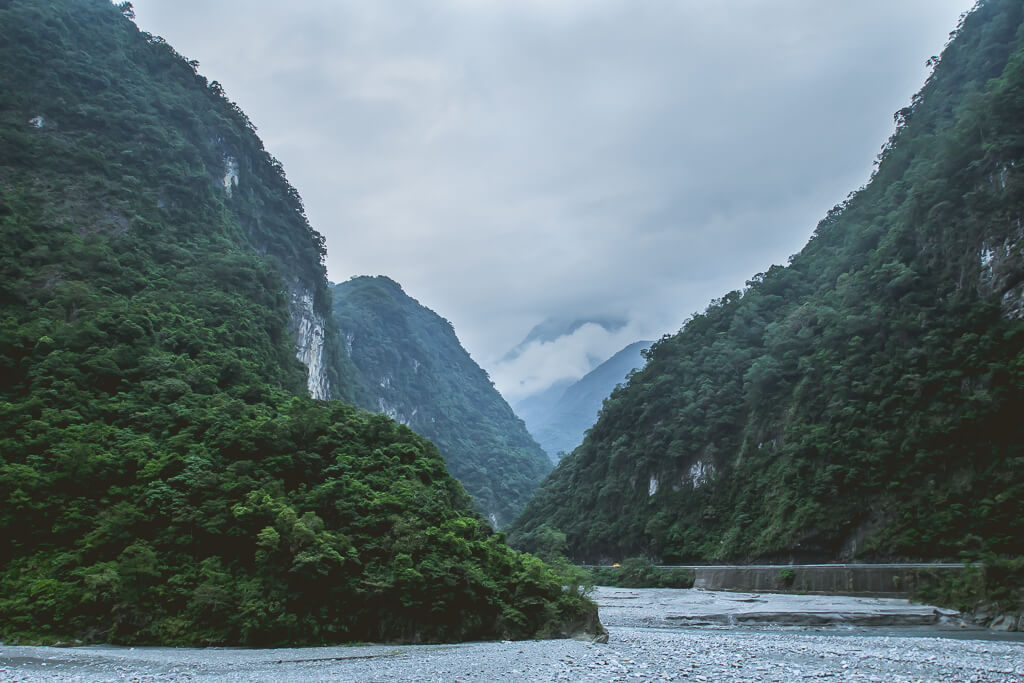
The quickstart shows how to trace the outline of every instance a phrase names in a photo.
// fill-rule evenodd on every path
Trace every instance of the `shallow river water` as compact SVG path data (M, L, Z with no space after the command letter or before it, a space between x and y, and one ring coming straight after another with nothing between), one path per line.
M1024 683L1024 639L1021 634L998 635L962 629L950 613L897 600L718 593L688 590L599 588L595 595L610 636L607 644L561 640L421 646L380 645L267 650L91 647L59 648L0 646L0 681L500 681L788 681L811 680L868 681L1000 681Z

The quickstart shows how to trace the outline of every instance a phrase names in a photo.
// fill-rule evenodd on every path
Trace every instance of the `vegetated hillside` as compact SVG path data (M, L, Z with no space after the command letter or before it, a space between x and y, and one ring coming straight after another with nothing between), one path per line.
M551 468L549 460L485 374L462 347L450 323L403 292L399 284L383 276L354 278L332 287L334 321L345 344L347 358L355 367L364 395L368 397L362 407L385 414L430 439L440 449L453 476L461 482L494 527L502 527L513 520Z
M623 383L631 372L643 366L646 361L640 353L654 342L638 341L625 347L580 379L565 387L559 387L552 392L530 397L516 404L515 412L522 417L531 433L552 460L557 463L560 458L582 442L584 432L594 424L603 402L617 385Z
M883 150L871 182L829 213L804 249L785 267L776 266L752 278L743 292L730 292L651 348L647 365L610 398L584 443L560 463L514 526L510 538L528 548L555 532L565 533L571 558L595 560L643 553L666 560L956 558L961 553L1024 554L1024 255L1024 5L1017 0L987 0L965 18L922 91L897 116L897 131Z
M331 351L322 238L309 227L298 196L238 109L159 38L137 31L129 7L100 0L2 0L0 9L0 462L0 640L77 638L122 643L320 643L345 640L446 640L555 634L594 617L595 610L536 559L513 552L475 517L463 488L449 476L434 445L389 419L307 396L331 391L355 398L355 383L342 376L344 356Z

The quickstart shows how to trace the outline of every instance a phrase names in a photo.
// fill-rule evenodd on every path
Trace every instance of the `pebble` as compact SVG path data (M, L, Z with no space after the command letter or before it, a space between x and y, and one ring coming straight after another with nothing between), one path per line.
M611 626L609 644L590 648L576 641L534 641L526 643L473 643L454 646L370 646L272 650L204 650L161 648L125 649L101 647L66 648L0 647L0 681L24 682L47 681L87 682L109 680L150 682L180 680L291 681L323 680L352 681L562 681L681 680L737 682L755 680L793 681L830 679L844 681L959 681L1024 683L1018 664L1024 660L1024 643L963 640L938 637L889 637L886 642L875 636L792 631L754 632L689 629L641 629ZM857 667L838 665L839 658L857 660Z
M152 683L187 680L211 683L215 681L409 681L427 683L458 680L467 683L501 680L530 681L720 681L724 682L833 680L840 681L1024 683L1024 640L956 639L938 632L901 635L868 629L650 627L664 622L656 599L632 601L628 617L612 608L601 613L611 637L606 645L572 640L472 643L457 645L405 646L381 645L267 650L87 647L0 646L0 681L5 683L125 681Z

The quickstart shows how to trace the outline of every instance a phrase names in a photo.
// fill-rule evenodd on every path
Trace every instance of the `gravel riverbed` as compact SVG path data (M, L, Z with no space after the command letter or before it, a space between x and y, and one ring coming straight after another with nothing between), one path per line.
M852 600L850 610L922 610L903 601L871 601L814 596L763 596L744 594L710 594L700 591L598 589L596 595L610 636L607 644L562 640L419 646L378 645L290 649L245 649L123 648L104 646L69 648L0 646L0 680L5 681L651 681L789 681L829 679L843 681L995 681L1024 683L1024 642L1015 635L999 638L990 634L942 630L942 625L915 628L830 626L780 626L758 621L756 626L717 625L680 627L678 617L702 608L704 614L720 614L731 605L740 613L758 606L763 614L783 611L842 615L843 601Z

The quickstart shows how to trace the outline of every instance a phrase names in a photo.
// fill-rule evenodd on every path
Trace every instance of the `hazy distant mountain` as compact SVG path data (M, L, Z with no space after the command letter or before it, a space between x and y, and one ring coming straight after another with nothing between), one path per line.
M553 461L557 462L560 454L569 452L582 442L584 432L594 424L603 401L617 385L625 381L630 372L643 366L645 361L641 353L642 349L649 347L653 342L641 340L626 347L576 382L559 382L548 389L514 404L515 411L525 422L530 432Z
M514 519L551 467L547 457L481 369L461 345L450 323L406 294L398 283L386 277L356 277L332 287L334 320L345 347L346 358L357 370L363 407L386 415L412 428L436 444L444 456L450 472L465 486L481 511L499 528Z
M571 379L564 379L556 382L546 389L515 402L512 406L517 415L525 422L532 435L535 429L545 422L547 417L555 411L567 388L576 382ZM555 453L548 453L553 459Z

